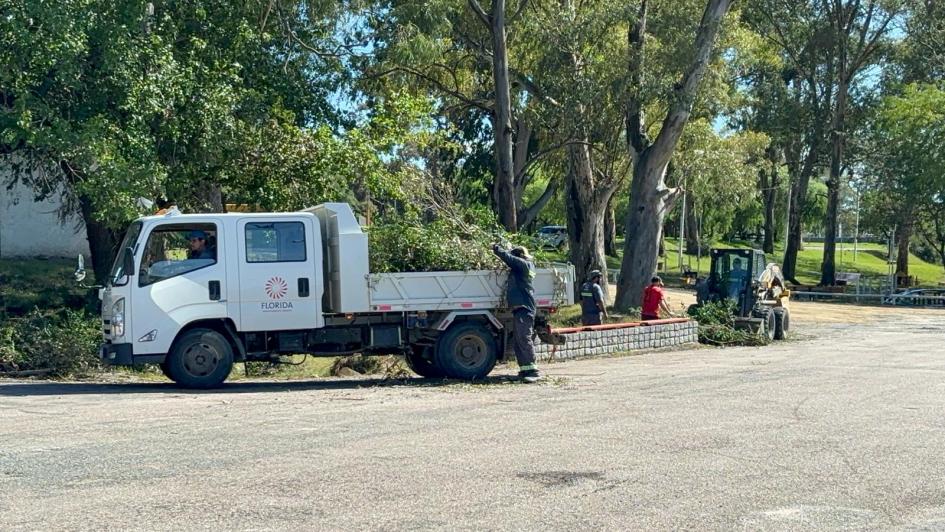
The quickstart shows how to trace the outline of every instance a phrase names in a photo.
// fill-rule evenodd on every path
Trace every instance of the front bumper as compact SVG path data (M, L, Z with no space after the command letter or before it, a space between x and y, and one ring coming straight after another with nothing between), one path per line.
M100 351L100 356L103 364L114 365L132 365L134 362L132 344L128 343L124 343L112 344L108 343L101 346Z

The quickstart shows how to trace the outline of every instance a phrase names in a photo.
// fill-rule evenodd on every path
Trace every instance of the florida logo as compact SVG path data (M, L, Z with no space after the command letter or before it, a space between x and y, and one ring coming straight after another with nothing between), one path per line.
M280 277L272 277L265 284L265 289L266 293L270 299L277 300L281 299L286 296L288 290L288 286L286 281Z

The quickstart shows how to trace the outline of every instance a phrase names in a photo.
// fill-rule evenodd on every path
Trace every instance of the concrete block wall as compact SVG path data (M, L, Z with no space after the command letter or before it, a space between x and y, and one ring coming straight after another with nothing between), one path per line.
M626 328L582 331L563 333L567 340L566 344L556 346L540 343L536 344L536 358L541 361L573 359L584 357L605 355L619 352L677 346L698 342L698 324L694 319L685 322L644 324Z

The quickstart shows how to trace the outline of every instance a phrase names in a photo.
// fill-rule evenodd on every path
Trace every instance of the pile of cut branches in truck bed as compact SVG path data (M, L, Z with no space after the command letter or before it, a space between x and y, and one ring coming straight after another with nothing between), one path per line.
M466 211L446 216L439 216L434 219L425 219L422 215L413 213L384 215L368 228L370 256L370 270L375 273L398 272L489 270L504 268L503 263L492 253L492 246L495 242L508 241L534 249L529 238L504 232L489 213L474 211Z

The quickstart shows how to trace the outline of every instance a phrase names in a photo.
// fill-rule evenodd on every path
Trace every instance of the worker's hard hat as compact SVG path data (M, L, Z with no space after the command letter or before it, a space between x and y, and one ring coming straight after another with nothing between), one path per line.
M588 280L592 280L596 277L602 277L602 272L599 270L593 270L588 273Z

